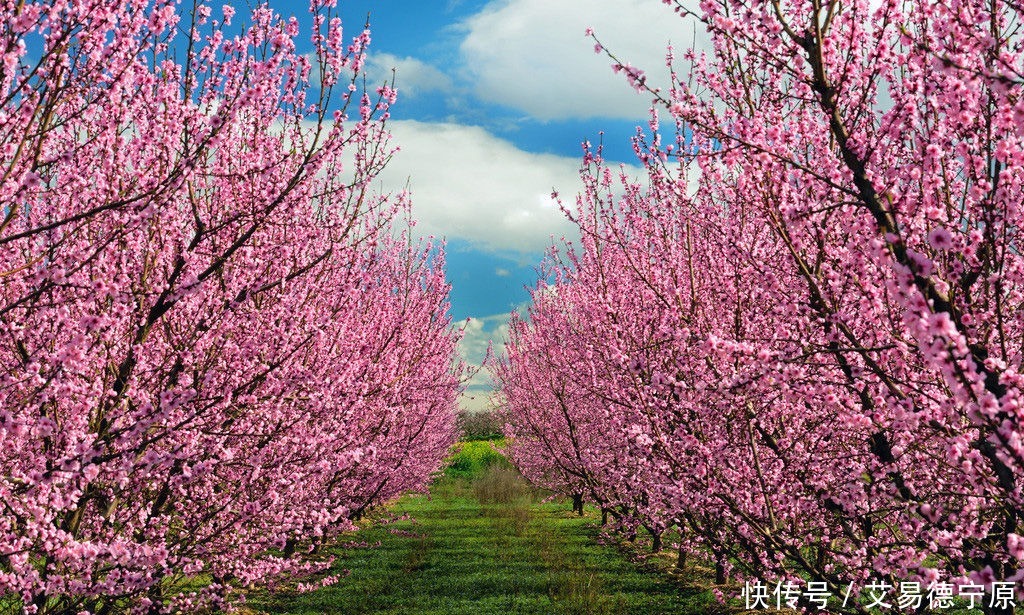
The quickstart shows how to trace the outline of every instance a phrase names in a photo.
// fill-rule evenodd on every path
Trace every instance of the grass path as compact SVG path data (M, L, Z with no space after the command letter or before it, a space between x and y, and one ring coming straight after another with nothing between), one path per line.
M713 610L708 592L681 590L660 574L642 571L612 546L601 546L593 513L582 519L571 514L565 503L542 503L513 471L494 466L472 478L442 478L433 488L430 496L405 496L389 509L392 519L408 514L413 520L375 522L358 534L358 539L379 547L336 549L336 568L352 571L339 584L303 594L288 592L251 597L249 607L261 613L320 613L485 614L570 613L589 614L704 613Z

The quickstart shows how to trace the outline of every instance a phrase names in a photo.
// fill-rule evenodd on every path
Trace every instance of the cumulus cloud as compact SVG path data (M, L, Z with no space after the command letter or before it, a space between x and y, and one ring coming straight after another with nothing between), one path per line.
M465 410L475 411L489 409L494 402L494 383L489 372L481 367L489 344L493 344L493 353L499 357L508 338L509 329L508 324L509 312L481 317L471 317L464 323L463 336L459 344L459 352L466 361L470 370L470 378L464 383L465 390L459 401L460 407Z
M411 57L401 57L388 53L371 53L367 59L367 70L368 80L372 83L390 82L394 70L396 86L401 96L411 98L428 92L450 92L454 84L450 77L437 68L419 59Z
M482 248L525 253L543 251L554 238L572 234L573 229L550 195L556 189L572 204L581 186L577 171L580 163L576 158L526 152L478 127L444 123L432 123L404 120L388 123L396 143L401 149L379 177L386 190L400 190L409 182L418 233L465 239Z
M478 412L491 411L497 409L501 404L501 394L493 391L486 391L477 393L465 393L458 398L458 403L461 410L469 413Z
M665 66L666 46L671 41L677 51L693 46L706 47L706 38L698 24L674 15L670 7L648 0L565 0L555 3L548 0L496 0L461 24L465 34L460 50L468 75L476 84L476 92L482 99L520 109L534 117L546 120L586 117L645 118L651 96L638 94L627 85L622 75L613 74L607 56L593 53L593 44L583 36L587 27L592 27L602 42L622 60L646 71L650 85L665 86L669 84L668 70Z
M459 344L460 354L472 365L478 366L482 364L489 344L493 343L493 350L496 355L500 355L503 351L509 332L508 321L510 312L481 317L471 317L464 324L463 336ZM489 382L485 375L481 374L471 384L484 384Z

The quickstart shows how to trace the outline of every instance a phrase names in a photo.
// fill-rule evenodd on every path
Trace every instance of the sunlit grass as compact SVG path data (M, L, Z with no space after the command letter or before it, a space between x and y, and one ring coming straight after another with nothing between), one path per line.
M305 594L288 591L252 596L248 608L269 613L369 613L466 614L559 613L599 614L650 613L694 614L721 611L708 590L697 588L686 589L669 581L665 574L636 566L613 546L599 544L598 513L589 509L583 518L572 514L566 502L542 502L543 495L528 487L500 454L495 453L488 442L465 442L454 455L453 461L463 460L456 471L447 471L426 495L407 495L388 509L386 520L407 514L413 518L389 523L370 522L357 539L381 545L375 548L335 549L336 569L352 571L336 585Z

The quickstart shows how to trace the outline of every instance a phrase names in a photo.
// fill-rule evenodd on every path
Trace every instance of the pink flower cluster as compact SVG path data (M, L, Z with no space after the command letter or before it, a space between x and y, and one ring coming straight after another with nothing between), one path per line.
M424 488L454 440L459 371L440 246L413 241L403 227L409 203L374 194L369 186L393 151L384 122L394 91L360 91L366 31L344 46L333 1L311 1L318 29L312 38L324 83L310 84L310 60L294 52L298 25L260 6L237 34L224 29L235 11L225 5L221 24L208 9L182 17L171 0L120 2L54 0L0 5L0 35L7 43L0 75L0 147L5 162L0 197L0 601L32 613L138 610L164 612L224 606L240 588L288 574L314 575L331 562L308 556L367 509L411 488ZM351 84L357 95L331 102L327 86L338 79ZM181 587L197 576L214 580L202 590L183 594ZM348 105L368 105L369 111L348 120Z

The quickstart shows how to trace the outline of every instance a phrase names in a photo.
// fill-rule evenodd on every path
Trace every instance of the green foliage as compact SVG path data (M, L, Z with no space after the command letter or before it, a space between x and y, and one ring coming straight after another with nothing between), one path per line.
M503 454L496 450L504 447L506 442L502 439L490 441L484 440L466 441L456 444L447 466L444 472L446 476L453 478L473 479L480 476L491 467L512 468L510 464Z
M412 520L371 524L359 533L357 539L382 545L367 549L335 549L335 573L344 569L352 571L336 585L303 594L288 591L252 596L248 606L258 612L301 614L325 613L366 614L394 613L427 615L480 614L660 614L691 615L722 612L707 589L678 587L661 574L633 564L615 547L598 543L597 512L589 509L583 518L571 513L567 502L546 502L523 482L519 474L495 461L469 479L441 477L427 495L409 495L394 503L387 515L410 515ZM461 447L456 456L482 460L486 445Z

